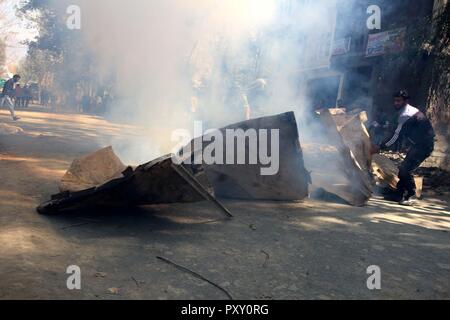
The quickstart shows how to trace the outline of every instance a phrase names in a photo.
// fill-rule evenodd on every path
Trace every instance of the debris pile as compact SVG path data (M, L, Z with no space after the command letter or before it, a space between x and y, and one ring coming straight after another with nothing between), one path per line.
M385 155L381 154L373 155L372 168L376 183L379 189L381 189L381 194L388 195L394 193L397 189L397 185L399 181L398 175L399 171L398 164ZM416 187L416 194L418 198L422 197L423 186L424 182L422 177L418 176L414 176Z
M301 200L308 196L309 175L304 166L295 117L292 112L280 115L242 122L219 130L224 133L229 129L240 129L244 131L251 129L256 131L276 129L279 133L279 169L276 174L264 176L259 173L266 167L262 164L227 164L197 165L188 161L198 152L202 152L209 144L203 136L199 149L191 148L190 154L183 154L186 159L180 164L176 164L171 154L135 168L125 166L109 147L75 161L61 181L59 194L52 196L51 200L38 206L38 212L44 214L54 214L63 211L91 207L104 207L137 206L166 203L187 203L208 200L230 218L231 214L215 197L254 200ZM245 143L245 151L248 156L250 145ZM228 153L225 144L223 150L224 154ZM237 155L237 150L233 149L233 154ZM253 151L260 152L259 147ZM191 144L196 146L195 139Z
M216 198L225 198L245 200L292 201L302 200L309 195L308 185L312 183L312 190L321 189L336 195L350 204L360 206L365 205L371 195L372 179L370 174L371 162L369 137L361 114L347 114L326 109L316 116L321 126L321 135L326 137L326 143L310 143L301 148L297 123L293 112L246 121L231 125L204 136L195 139L176 155L167 155L135 168L124 165L114 153L111 146L76 160L61 180L59 193L38 207L38 212L44 214L55 214L62 211L93 207L124 207L168 203L187 203L208 200L227 217L233 216ZM223 158L232 161L207 163L203 161L196 161L196 155L214 147L216 157L223 153ZM218 133L228 138L229 131L242 133L244 136L232 136L233 141L217 141L211 137ZM267 150L270 150L275 171L269 174L262 174L268 167L267 161L262 161L264 154L268 158ZM250 157L257 155L258 162L249 161ZM252 132L257 138L257 143L252 143ZM277 133L268 139L268 132ZM265 139L261 139L261 132L266 133Z
M177 167L173 162L170 154L135 168L127 167L120 175L114 174L108 178L106 172L114 172L114 167L120 167L117 156L108 148L81 159L75 160L74 164L65 177L65 181L61 183L62 190L69 188L70 189L53 196L51 200L40 205L37 210L42 214L54 214L67 210L73 210L92 207L124 207L168 203L186 203L207 200L212 202L221 212L230 217L231 213L212 196L206 188L199 183L194 172L181 165ZM100 174L96 173L98 167L94 166L73 170L83 163L93 164L101 163L109 168ZM104 183L97 185L92 185L101 181L100 177L106 177ZM88 186L92 184L90 188L79 190L83 186ZM81 180L86 176L87 180Z
M360 114L347 114L339 109L321 110L316 116L318 128L321 132L320 140L313 141L303 146L306 167L311 170L312 186L312 192L322 190L335 195L352 205L359 206L365 205L372 195L372 189L370 145L369 135L363 123L364 117Z

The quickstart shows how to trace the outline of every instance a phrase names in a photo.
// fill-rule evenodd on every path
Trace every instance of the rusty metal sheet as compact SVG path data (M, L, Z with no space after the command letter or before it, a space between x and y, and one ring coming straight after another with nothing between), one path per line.
M257 131L264 130L278 130L279 134L279 171L273 175L261 175L261 169L268 167L259 161L255 164L249 164L248 160L245 164L230 163L218 164L202 164L204 169L217 197L222 198L250 200L290 201L301 200L308 196L308 184L310 180L309 174L304 165L297 124L294 113L290 112L282 114L246 121L225 127L219 130L226 137L226 130L234 130L241 129L245 132L251 128ZM226 141L223 141L223 160L230 153L234 154L236 159L238 151L236 142L233 150L228 150ZM206 149L211 142L200 143L202 150L195 149L195 140L190 143L191 156ZM250 145L246 143L245 147L246 159L248 159ZM259 153L262 140L258 140L258 146L253 152ZM268 150L272 149L272 141L268 140Z
M172 160L172 155L168 155L140 166L135 169L129 167L122 173L122 177L111 180L102 185L79 191L66 191L53 196L51 200L40 205L37 209L40 214L55 214L67 210L73 210L94 207L129 207L155 204L186 203L197 202L207 200L212 201L214 205L220 209L226 216L231 217L231 213L213 197L203 185L199 183L195 176L196 174L188 168L182 168L183 174L180 174L181 170L177 170ZM198 175L203 173L197 172Z
M305 170L295 115L291 112L275 116L246 121L225 127L219 130L225 135L228 130L242 129L244 132L250 129L267 131L276 130L279 136L277 154L278 170L272 175L263 175L261 170L268 166L261 163L255 164L191 164L186 161L180 165L175 163L172 155L168 155L140 166L135 169L129 167L121 173L117 173L117 169L123 168L123 164L109 147L80 159L76 159L62 181L61 188L62 192L53 196L51 200L38 206L38 212L45 214L54 214L62 211L90 207L124 207L168 203L187 203L208 200L226 216L231 218L232 214L214 197L254 200L300 200L308 196L309 173ZM202 140L200 151L192 147L193 152L186 158L190 158L197 152L201 152L210 144ZM266 144L270 151L274 142L267 138ZM223 157L227 156L227 145L224 140ZM249 144L245 144L245 153L249 154ZM238 149L236 144L233 151L237 158ZM259 155L260 150L259 146L252 151Z

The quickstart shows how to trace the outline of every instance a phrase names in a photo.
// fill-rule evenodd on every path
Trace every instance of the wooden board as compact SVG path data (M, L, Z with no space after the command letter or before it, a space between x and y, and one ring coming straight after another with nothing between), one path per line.
M316 174L312 173L312 182L314 187L316 178L318 185L326 191L335 194L350 204L357 206L365 205L372 195L372 188L370 174L366 166L365 159L363 165L359 164L358 160L344 139L332 114L327 110L322 110L318 117L321 127L321 134L325 136L328 144L336 150L334 156L327 161L309 161L313 167L316 167ZM350 121L341 128L348 136L352 131L363 132L361 128L361 120L356 116L350 118ZM355 148L362 148L363 150L357 154L365 155L365 147L364 136L361 132L358 138L350 144ZM320 157L325 157L326 155L320 152L315 156ZM307 155L305 151L305 157L311 158L311 155ZM348 137L347 142L352 141ZM360 157L364 160L364 155ZM338 115L343 116L340 112Z
M373 160L372 164L373 172L377 179L380 184L387 187L393 191L397 191L397 185L399 181L398 174L399 170L397 165L391 160L387 157L383 155L378 154L373 156ZM415 183L416 187L416 196L421 199L423 190L423 177L414 176Z

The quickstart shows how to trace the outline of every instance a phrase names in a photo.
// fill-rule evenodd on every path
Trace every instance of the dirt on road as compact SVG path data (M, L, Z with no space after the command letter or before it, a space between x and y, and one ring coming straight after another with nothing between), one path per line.
M74 158L108 145L115 139L125 140L132 128L92 116L55 114L42 112L19 112L22 121L13 123L3 109L0 113L0 123L21 128L20 132L1 132L0 140L0 299L228 299L223 291L157 258L163 257L194 271L222 287L235 299L450 299L450 213L448 197L431 193L417 208L406 208L375 198L365 207L359 208L337 203L308 200L296 203L248 202L225 201L235 218L227 221L207 203L150 206L134 210L88 212L50 217L37 215L35 207L58 191L57 184ZM81 268L81 290L68 290L66 268L75 264ZM369 290L367 286L367 268L374 265L381 269L381 290Z

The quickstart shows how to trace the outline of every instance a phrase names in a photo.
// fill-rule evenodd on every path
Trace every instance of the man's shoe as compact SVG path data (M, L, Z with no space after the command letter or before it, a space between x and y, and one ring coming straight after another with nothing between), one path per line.
M12 118L14 119L12 120L17 121L21 119L21 118L17 116L16 116Z
M413 206L418 203L418 198L415 196L410 196L412 197L408 197L401 201L399 204L405 206Z

